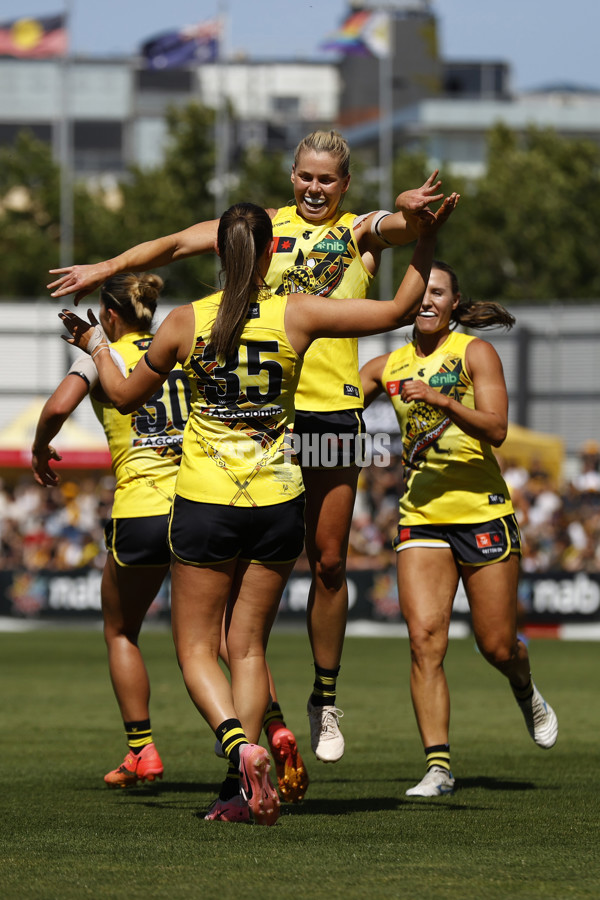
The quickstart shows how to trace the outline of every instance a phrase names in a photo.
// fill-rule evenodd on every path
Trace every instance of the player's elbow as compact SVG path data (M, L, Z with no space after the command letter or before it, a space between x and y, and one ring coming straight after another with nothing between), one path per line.
M74 410L73 404L68 400L64 400L57 398L47 402L44 411L46 419L52 426L60 428L64 422L71 414Z
M488 439L490 444L495 448L499 448L503 443L507 435L507 424L503 423L498 423L491 431L491 433Z
M135 412L139 405L131 401L124 400L122 401L117 401L113 403L118 412L125 415Z
M137 398L133 398L125 392L121 393L118 389L110 393L109 397L115 409L120 413L124 415L134 412L139 408L140 402Z

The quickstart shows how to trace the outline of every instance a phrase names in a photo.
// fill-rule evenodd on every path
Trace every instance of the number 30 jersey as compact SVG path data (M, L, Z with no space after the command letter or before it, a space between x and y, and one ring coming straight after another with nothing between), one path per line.
M209 343L211 330L223 292L194 302L195 332L191 351L183 367L192 388L191 412L184 435L183 456L176 484L176 494L193 501L242 507L263 506L287 502L302 493L303 485L300 468L292 449L291 432L294 416L294 394L301 371L301 360L291 346L284 327L284 319L287 300L273 295L267 289L253 296L239 346L233 356L222 363L216 360Z
M168 514L172 503L175 483L181 458L183 434L189 411L191 393L188 381L181 368L175 368L161 387L142 407L130 414L122 415L108 402L102 402L91 396L94 411L104 429L111 454L116 483L112 515L116 518L134 518ZM129 374L150 346L153 336L149 333L130 333L111 344L111 354L125 375Z

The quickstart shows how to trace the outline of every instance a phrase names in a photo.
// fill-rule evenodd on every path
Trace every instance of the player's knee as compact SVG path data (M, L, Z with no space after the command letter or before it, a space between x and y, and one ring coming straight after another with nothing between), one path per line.
M518 656L518 648L516 643L500 642L479 645L480 651L486 660L493 666L501 671L510 667L516 660Z
M429 627L426 623L413 624L409 628L411 657L414 664L421 668L441 666L447 652L448 640L446 633L434 627Z
M326 590L333 591L337 591L342 587L345 577L345 566L343 557L339 553L333 552L325 552L317 562L315 574L322 583Z

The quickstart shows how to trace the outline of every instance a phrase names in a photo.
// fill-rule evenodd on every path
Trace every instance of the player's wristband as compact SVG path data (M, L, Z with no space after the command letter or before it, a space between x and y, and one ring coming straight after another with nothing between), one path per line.
M381 232L381 221L393 213L385 210L379 210L373 218L371 225L371 232L377 236L380 240L391 246L391 242L386 239Z

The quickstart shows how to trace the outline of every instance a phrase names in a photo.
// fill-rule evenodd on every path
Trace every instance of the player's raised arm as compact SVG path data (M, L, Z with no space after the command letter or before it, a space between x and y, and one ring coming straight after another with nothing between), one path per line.
M136 245L111 259L88 265L76 265L50 270L50 274L60 275L60 277L47 285L52 297L58 298L75 293L74 304L78 305L80 300L95 290L110 277L121 272L140 272L170 264L175 261L213 251L217 234L218 220L211 220L196 224L180 232Z
M168 315L157 331L148 350L127 378L124 376L111 357L108 340L92 311L88 311L88 322L66 308L59 315L70 335L69 339L63 335L63 339L88 353L95 362L102 389L118 411L124 414L135 411L140 405L149 399L162 384L178 361L182 362L187 355L193 323L193 313L190 305L176 307Z
M398 211L394 213L383 210L376 211L362 221L357 236L360 242L361 249L377 253L389 246L401 246L416 240L416 235L411 220L411 215L421 210L428 208L430 204L443 200L444 194L439 190L442 182L438 177L439 172L435 169L421 187L402 192L396 199L395 204Z
M313 339L321 337L341 337L364 336L387 331L412 323L416 316L427 285L436 242L437 232L444 225L459 201L459 195L453 194L446 198L437 212L427 209L422 209L410 214L412 226L418 237L411 261L392 301L379 301L363 299L333 299L328 301L303 294L289 295L286 314L286 330L297 352L303 353Z

